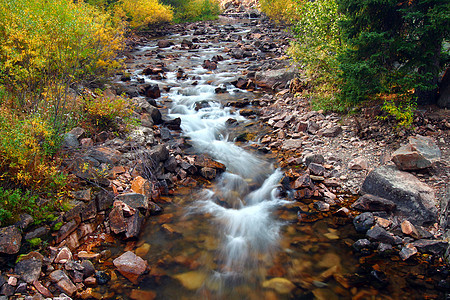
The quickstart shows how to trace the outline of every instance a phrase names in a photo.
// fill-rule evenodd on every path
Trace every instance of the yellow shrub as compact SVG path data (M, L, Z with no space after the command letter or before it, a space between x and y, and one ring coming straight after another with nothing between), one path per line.
M125 0L120 2L120 3L116 9L118 10L118 14L124 14L128 20L131 27L137 29L142 29L150 25L172 21L173 17L173 12L171 7L159 3L158 0Z
M259 2L262 13L263 12L269 17L274 20L287 22L289 23L294 22L299 18L297 8L301 5L302 1L300 0L260 0Z

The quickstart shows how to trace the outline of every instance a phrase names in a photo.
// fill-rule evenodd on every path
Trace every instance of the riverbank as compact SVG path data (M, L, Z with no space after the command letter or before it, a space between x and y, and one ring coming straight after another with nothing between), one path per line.
M38 298L60 295L61 291L73 298L129 298L136 299L197 297L197 287L205 298L219 298L215 282L203 285L210 270L220 270L221 262L215 256L220 248L220 234L211 232L209 215L186 218L185 209L201 196L201 189L206 188L238 158L213 157L214 152L199 153L201 146L186 128L182 111L174 111L174 103L204 114L199 119L207 119L212 113L225 114L224 125L217 132L225 134L250 153L273 161L286 173L276 193L293 202L276 210L275 215L286 223L281 232L280 245L269 259L258 258L266 268L263 278L246 285L237 285L237 291L277 299L293 296L315 298L386 296L384 289L393 295L416 294L416 285L426 290L420 295L444 295L448 277L440 259L446 246L444 228L430 224L413 224L417 232L403 230L403 219L388 215L390 202L383 207L384 212L369 212L365 231L357 234L352 223L358 212L351 207L367 175L379 166L389 163L389 157L410 134L433 136L442 153L441 159L425 170L416 172L418 178L434 187L438 200L444 199L445 184L448 180L448 116L444 111L419 117L416 132L390 137L387 125L363 114L351 118L311 111L308 103L290 83L297 72L290 68L283 51L288 44L288 35L283 28L276 28L266 19L247 19L250 14L234 12L232 16L246 19L222 18L222 23L197 23L170 28L173 35L156 41L141 37L127 56L128 72L117 76L111 95L125 93L136 103L135 113L143 125L119 138L104 133L89 142L80 130L72 132L72 155L66 165L84 186L74 195L78 203L61 218L62 227L54 233L54 245L41 255L31 254L6 271L8 283L2 284L2 294L14 297L29 294ZM414 253L404 261L398 255L413 248L433 255ZM365 236L374 225L383 228L378 236ZM178 96L191 97L192 103L180 102ZM414 242L424 240L435 241L422 247ZM221 104L216 112L208 97ZM259 189L255 180L248 185L250 190ZM105 167L109 168L107 176L98 176ZM224 209L233 205L222 200Z

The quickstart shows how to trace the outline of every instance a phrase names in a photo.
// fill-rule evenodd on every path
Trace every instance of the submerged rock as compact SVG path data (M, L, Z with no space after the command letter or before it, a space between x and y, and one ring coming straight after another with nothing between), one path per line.
M264 281L261 285L265 288L270 288L281 294L288 294L296 287L292 282L287 279L279 277L278 277L268 280Z
M174 276L174 278L178 280L183 286L184 287L189 290L196 290L200 288L203 284L207 278L207 274L202 272L196 271L192 271L190 272L179 274Z

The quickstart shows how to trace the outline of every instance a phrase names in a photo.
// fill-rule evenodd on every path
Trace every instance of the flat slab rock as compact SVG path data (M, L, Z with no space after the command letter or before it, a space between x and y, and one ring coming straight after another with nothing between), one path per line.
M395 214L403 217L416 224L421 225L425 223L432 223L436 221L437 217L437 206L438 202L431 187L420 181L413 175L399 170L394 166L382 166L369 173L360 189L363 194L371 194L394 202L396 206Z

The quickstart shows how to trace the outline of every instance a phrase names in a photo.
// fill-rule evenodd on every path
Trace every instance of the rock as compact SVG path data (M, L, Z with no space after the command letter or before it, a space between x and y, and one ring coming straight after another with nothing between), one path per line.
M97 280L95 276L91 276L86 278L85 278L83 282L86 286L88 286L95 287L97 284Z
M29 225L33 223L34 220L32 216L28 214L24 213L25 214L21 214L19 217L20 220L15 224L16 226L23 230L27 228L28 228Z
M260 87L266 88L274 90L287 88L289 83L296 76L298 72L298 68L296 66L292 66L289 68L284 68L276 70L258 71L255 75L255 83Z
M307 132L309 132L311 134L316 134L320 127L316 122L309 120L308 123Z
M44 286L38 281L35 281L32 283L34 287L35 287L37 291L45 297L49 298L53 298L53 296L51 292Z
M408 138L408 144L401 147L396 151L392 155L392 160L400 170L418 170L430 167L433 163L440 160L441 154L440 150L431 138L418 135L417 136Z
M401 229L404 234L412 236L412 237L417 238L419 237L419 234L417 230L412 223L407 220L404 220L401 224Z
M43 264L43 257L40 253L36 252L31 252L25 256L21 257L20 261L16 265L14 270L15 274L19 275L22 280L29 284L30 284L39 279L41 273L41 269Z
M368 212L366 212L361 214L354 218L353 223L357 232L361 233L365 233L366 232L375 224L375 219L372 213Z
M393 166L382 166L369 173L360 189L363 194L372 194L379 197L387 199L395 203L397 207L396 214L414 222L419 225L435 222L437 217L437 201L434 195L433 189L420 181L414 176L408 173L400 171Z
M204 68L211 71L212 70L216 70L217 68L217 62L216 62L209 60L204 60L204 62L202 66Z
M97 283L100 285L104 285L110 281L111 279L111 277L107 272L103 271L96 271L95 274L95 278L97 279Z
M265 288L269 288L274 289L277 293L282 294L289 294L296 287L292 282L287 279L278 277L268 280L264 281L261 285Z
M115 206L111 211L109 215L109 220L111 231L112 231L116 234L118 234L126 231L127 227L127 225L123 212L122 208L119 206Z
M210 158L207 155L201 154L202 155L198 155L195 157L194 166L197 167L201 168L206 167L213 168L220 172L222 172L226 170L226 166L225 165Z
M80 144L76 136L72 134L68 133L66 133L63 138L62 146L65 148L78 148Z
M343 131L342 127L338 126L334 126L334 127L323 130L322 135L326 137L337 137Z
M67 133L74 135L77 139L84 138L85 136L85 130L83 128L79 127L76 127L74 128Z
M156 297L157 296L155 292L151 291L141 290L133 289L131 292L130 297L131 299L136 300L154 300Z
M96 199L97 207L98 211L104 211L110 208L113 204L114 200L114 196L112 193L105 191L100 191L100 192L96 194Z
M200 174L205 178L209 180L211 180L215 178L217 174L215 169L207 167L205 167L200 170Z
M41 226L27 233L24 238L26 240L35 239L33 238L38 238L42 237L46 235L50 232L50 228L47 226Z
M151 197L151 190L152 190L150 182L146 179L140 176L136 176L138 177L134 178L131 184L131 190L136 193L146 196L149 198Z
M174 45L174 43L168 40L159 40L157 44L158 47L161 48L166 48Z
M141 230L142 226L144 222L144 217L138 212L134 213L131 217L127 219L127 225L126 232L125 234L126 238L131 238L138 237L139 234Z
M16 285L17 287L18 279L16 277L12 276L10 278L9 276L8 283L8 284L15 287Z
M146 198L144 195L136 193L128 193L126 194L122 194L117 196L116 199L122 202L135 209L139 209L146 210L148 209L148 203Z
M57 243L59 243L69 236L78 226L76 220L71 220L71 221L65 224L61 227L57 233L56 242Z
M442 255L448 247L449 243L445 241L439 240L434 240L420 239L410 244L413 246L423 253L429 253L435 255Z
M77 288L65 273L61 270L57 270L50 273L49 278L54 282L55 282L57 287L63 292L70 296L72 296L77 290Z
M123 254L114 260L113 263L121 274L135 284L139 283L139 276L143 274L146 270L148 265L146 261L141 258L130 251L128 251Z
M18 253L21 246L22 235L21 234L18 228L14 226L8 226L10 227L6 227L0 228L0 254L4 253L5 254L14 254Z
M365 170L368 168L368 164L367 160L364 159L359 157L354 159L349 162L348 167L351 170Z
M363 211L385 211L389 212L395 210L396 206L397 205L393 202L389 200L369 194L365 194L352 204L351 207L352 208Z
M324 166L321 165L316 163L310 163L308 166L308 168L313 175L322 176L324 175L325 170Z
M207 274L202 272L196 271L193 271L189 272L175 275L174 278L178 280L186 289L195 291L199 289L203 284L207 278Z
M147 243L145 243L143 244L135 250L135 254L139 256L140 257L145 257L148 253L151 247L151 245Z
M91 276L95 274L95 268L91 261L87 259L85 259L81 262L81 266L83 267L83 274L84 278L90 277Z
M302 147L302 140L298 139L288 139L284 141L283 140L282 146L281 148L286 151L290 150L294 150L298 149Z
M382 253L386 253L392 251L393 249L392 245L384 243L379 243L378 248L377 247L378 252Z
M94 145L94 140L93 142L92 138L84 138L80 140L80 144L83 149L85 149L92 148Z
M3 296L9 297L13 295L14 295L15 289L14 287L7 283L4 283L0 290L0 295L5 295ZM8 299L7 297L6 299Z
M390 233L383 228L378 225L375 225L374 227L368 230L366 234L368 237L381 242L388 244L395 244L400 241L401 241L401 239L397 239L394 235Z
M111 148L103 147L98 147L98 148L90 150L85 155L94 159L100 163L104 163L109 165L113 165L119 161L122 155L123 154L119 151Z
M325 161L323 155L319 154L308 154L310 155L306 155L304 159L304 162L306 166L310 166L308 165L312 163L320 164L322 165Z
M316 201L318 202L314 202L313 206L315 206L313 207L319 211L324 212L326 212L330 210L330 204L327 203L322 201Z
M165 161L169 158L169 152L165 145L160 144L153 147L152 148L149 154L151 159L153 160L153 162L157 164L157 163Z
M80 190L72 192L72 195L75 199L83 201L88 202L91 200L91 190L90 188L85 190Z
M72 259L72 253L68 247L63 247L58 253L54 261L54 263L59 263L63 264L67 262Z
M306 188L308 187L311 188L313 185L309 174L304 174L297 178L293 185L294 190L295 189Z
M417 248L416 248L410 244L406 245L408 246L403 247L399 254L402 260L406 260L417 253Z

